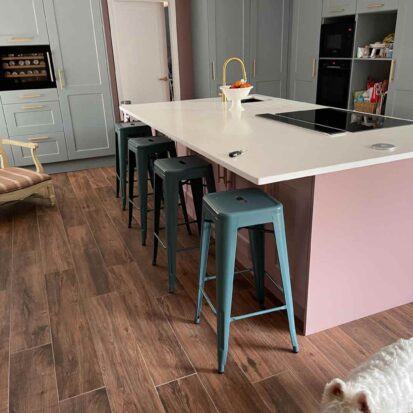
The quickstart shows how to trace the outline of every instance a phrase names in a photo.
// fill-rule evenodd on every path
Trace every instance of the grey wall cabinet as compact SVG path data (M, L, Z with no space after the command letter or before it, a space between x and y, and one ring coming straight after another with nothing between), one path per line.
M48 44L48 34L42 0L1 0L0 9L0 46L7 46L25 44Z
M102 17L101 0L44 0L45 10L49 33L51 47L58 84L58 92L69 159L78 159L110 155L114 154L114 118Z
M368 13L385 11L394 10L398 10L398 4L399 0L357 0L357 13Z
M287 97L288 58L288 39L289 31L288 27L290 7L290 0L251 0L250 29L250 81L254 86L254 92L265 95L279 97Z
M389 86L389 91L386 109L386 114L398 117L413 119L413 41L413 27L412 23L413 19L413 0L399 0L399 10L398 14L395 38L394 62L393 79Z
M288 43L288 0L192 0L191 6L192 14L193 71L194 81L194 97L198 98L218 96L219 92L219 87L222 83L222 67L224 62L228 57L237 56L243 59L246 65L248 81L255 86L254 92L275 96L285 96L286 90ZM227 79L228 84L242 77L238 63L232 63L228 66Z
M294 100L312 103L316 102L318 61L321 25L322 13L322 0L294 0L292 9L290 59L289 74L289 98Z
M323 0L323 9L322 11L323 17L333 17L347 15L351 15L356 13L357 0ZM311 3L313 2L308 2Z

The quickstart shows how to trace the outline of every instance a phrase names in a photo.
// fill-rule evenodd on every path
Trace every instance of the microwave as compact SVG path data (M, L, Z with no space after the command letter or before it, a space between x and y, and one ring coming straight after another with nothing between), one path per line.
M321 30L320 53L320 57L325 58L351 58L353 54L354 36L355 24L354 20L345 20L347 21L333 22L323 24Z

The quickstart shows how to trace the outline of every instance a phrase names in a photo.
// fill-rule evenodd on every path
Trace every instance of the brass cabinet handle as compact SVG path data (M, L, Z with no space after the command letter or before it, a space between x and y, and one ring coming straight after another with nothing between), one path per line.
M340 9L335 9L329 11L332 13L340 13L345 12L345 9L343 8L338 8Z
M376 8L380 8L385 6L385 4L383 3L371 3L366 6L370 9Z
M254 57L253 62L253 76L255 79L256 75L256 60Z
M215 63L213 60L211 63L211 70L212 80L216 80L216 74Z
M65 88L65 84L64 71L63 69L59 69L58 72L59 81L61 90L63 90Z
M316 58L313 58L312 63L312 77L315 78L316 74Z
M395 71L396 60L392 60L391 63L389 79L390 82L394 81L394 77Z
M21 99L29 99L38 98L42 96L42 94L34 94L30 95L22 95L18 97Z
M33 41L33 37L12 37L8 38L8 40L9 43L20 42L29 42Z
M168 81L168 76L164 76L162 77L161 77L157 80L164 81Z
M45 141L50 139L49 138L48 136L43 136L45 137L36 137L28 138L29 141L34 142L41 142Z
M22 106L23 111L24 110L41 109L45 107L44 105L24 105L26 106Z

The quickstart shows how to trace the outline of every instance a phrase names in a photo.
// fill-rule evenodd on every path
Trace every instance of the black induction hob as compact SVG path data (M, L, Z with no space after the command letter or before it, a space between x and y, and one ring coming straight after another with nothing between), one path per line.
M259 114L258 116L309 129L333 135L342 134L346 132L360 132L375 129L388 128L409 125L413 125L413 122L409 121L382 116L329 108L320 109L270 114L272 113Z

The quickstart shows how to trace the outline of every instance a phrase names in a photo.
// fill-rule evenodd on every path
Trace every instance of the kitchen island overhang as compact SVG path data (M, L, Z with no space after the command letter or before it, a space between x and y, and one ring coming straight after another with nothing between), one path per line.
M315 105L267 97L260 97L263 101L244 105L245 112L229 113L219 99L213 99L121 106L122 110L233 173L233 186L263 185L284 204L287 223L287 233L296 313L305 323L305 334L309 334L390 308L413 301L413 272L406 246L413 238L413 214L407 207L413 203L413 187L409 183L413 177L413 126L353 133L335 137L258 118L256 114L267 112L284 112L319 108ZM395 145L395 150L388 153L371 149L372 144L386 142ZM276 256L267 253L267 270L277 278ZM233 150L243 150L242 155L232 159L228 155ZM249 260L241 246L241 261Z

